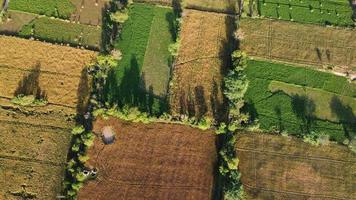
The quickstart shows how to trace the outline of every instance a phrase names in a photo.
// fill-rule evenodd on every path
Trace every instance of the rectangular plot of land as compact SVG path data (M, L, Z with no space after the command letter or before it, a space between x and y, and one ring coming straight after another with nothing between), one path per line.
M12 200L21 199L21 192L27 192L32 195L34 199L56 199L56 196L61 194L62 189L62 178L64 174L64 166L55 166L37 163L35 162L25 162L14 160L4 159L0 158L0 199L8 200Z
M95 124L94 129L95 133L99 134L104 126L112 126L116 133L117 139L112 145L104 145L99 136L96 140L93 147L89 151L89 166L98 168L99 175L96 180L88 181L81 190L79 194L79 199L116 199L120 198L127 199L152 199L163 200L170 199L174 200L189 199L211 199L213 194L214 177L217 154L216 155L215 137L210 131L206 132L185 126L156 123L146 125L139 123L126 122L112 118L108 120L99 119ZM114 190L115 193L109 192Z
M356 185L355 172L352 170L356 168L356 155L345 147L340 146L333 144L326 146L313 146L296 139L263 134L255 134L249 133L239 135L236 146L237 152L240 162L239 168L242 174L242 183L248 188L249 194L255 198L277 197L281 198L288 195L292 199L301 199L305 198L318 199L353 199L356 193L354 189Z
M4 156L13 157L29 160L36 160L56 164L61 164L66 162L67 152L69 148L70 144L71 136L70 130L66 129L53 128L49 127L42 126L38 126L26 124L22 124L18 122L13 123L3 122L0 121L0 157Z
M356 48L356 35L353 30L344 28L339 28L323 27L315 25L286 22L276 20L256 19L245 18L241 20L239 32L241 42L240 47L250 55L283 61L322 66L330 65L339 67L344 71L355 71L356 62L354 52Z
M177 61L173 70L173 76L170 88L170 104L173 114L187 114L191 116L195 116L199 118L205 115L212 117L218 117L221 119L224 115L224 99L222 93L221 87L223 75L227 69L227 61L231 52L232 38L231 40L234 21L230 16L222 14L210 13L190 10L186 10L184 15L181 33L181 41Z

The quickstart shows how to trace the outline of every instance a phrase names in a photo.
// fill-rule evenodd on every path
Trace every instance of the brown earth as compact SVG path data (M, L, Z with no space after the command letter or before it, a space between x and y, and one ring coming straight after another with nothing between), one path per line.
M185 10L183 16L183 22L180 35L181 41L177 60L173 70L173 75L170 87L170 106L173 115L180 114L188 114L192 116L200 117L205 115L222 119L225 113L225 104L222 92L222 83L223 75L227 69L231 46L231 38L233 29L234 19L228 15L190 10Z
M356 73L356 35L354 30L344 28L328 27L324 27L316 25L302 24L277 20L242 18L240 24L240 28L238 32L240 40L240 48L245 51L248 55L253 56L300 64L312 65L321 69L334 65L333 70L339 72L351 72Z
M106 7L108 5L108 1L104 0L70 0L75 6L76 7L76 11L72 14L71 18L71 22L72 21L78 22L82 24L95 25L102 25L102 17Z
M148 124L126 122L112 118L108 120L98 119L94 125L94 132L99 133L103 126L112 126L116 133L116 139L115 143L108 145L104 145L98 135L93 146L88 153L90 159L87 165L98 169L98 177L94 180L88 181L80 191L78 199L88 200L121 199L129 199L182 200L211 199L213 194L214 171L217 160L216 145L216 138L212 131L203 131L186 126L160 123Z
M237 154L240 160L239 169L242 174L241 179L245 189L253 199L286 199L301 200L307 199L311 200L334 199L356 199L356 154L345 147L334 144L319 146L313 146L298 139L272 135L247 133L239 135L236 146Z
M22 28L24 26L28 24L37 17L37 15L29 13L22 12L9 10L6 14L7 18L2 22L4 23L0 23L0 33L11 34L17 34ZM1 4L2 4L1 0L0 3Z
M168 6L172 6L172 1L174 0L133 0L133 2L138 3L143 3L152 4L159 5Z

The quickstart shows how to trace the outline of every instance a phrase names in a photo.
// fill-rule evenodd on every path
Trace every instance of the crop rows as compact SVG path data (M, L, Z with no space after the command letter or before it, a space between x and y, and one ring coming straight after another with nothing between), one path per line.
M242 181L254 198L263 198L267 196L276 198L301 199L309 198L334 199L350 199L355 195L355 191L351 189L355 182L352 178L355 174L353 170L348 170L356 168L355 159L352 153L345 148L335 145L316 147L296 139L282 137L269 135L247 133L249 134L242 134L238 137L236 150L240 160L240 169L242 173Z
M349 26L353 25L352 15L352 11L351 7L347 1L325 1L309 0L303 1L295 0L291 1L285 0L280 1L272 0L259 0L258 5L259 11L262 16L273 18L306 23L310 23L328 25Z
M328 65L342 68L342 71L352 71L356 66L356 42L355 35L352 30L337 28L325 28L313 25L306 25L294 23L272 20L250 19L242 19L239 34L240 32L241 49L247 52L249 55L272 59L303 64L308 64L318 66Z

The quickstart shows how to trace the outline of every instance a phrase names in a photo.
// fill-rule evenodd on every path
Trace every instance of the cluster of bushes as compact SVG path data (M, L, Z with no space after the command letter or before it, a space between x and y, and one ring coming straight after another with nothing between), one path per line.
M96 50L100 49L101 37L101 27L72 23L58 19L54 19L46 17L39 17L27 25L25 25L19 33L20 36L25 37L32 37L50 42L57 43L61 43L68 44L76 46L83 46L92 49Z
M28 96L23 95L19 95L10 100L13 103L22 106L44 106L48 104L48 101L45 99L38 99L33 95L26 95Z
M72 4L70 0L11 0L9 4L9 9L13 10L17 10L41 15L45 15L49 17L53 17L65 19L69 19L71 15L75 10L76 9L74 5Z
M64 182L65 192L67 199L76 199L77 193L82 186L87 177L85 176L83 172L85 168L85 162L90 159L86 154L89 147L93 145L95 137L93 133L85 130L84 126L78 126L72 129L72 146L70 152L70 159L67 164L66 171L66 181Z
M109 117L113 117L127 121L145 123L145 124L152 123L169 123L186 125L203 130L206 130L212 128L214 124L213 120L209 118L205 118L197 119L193 117L191 119L187 116L174 117L166 113L163 114L158 117L152 116L145 112L141 112L137 107L132 107L126 106L119 108L116 106L109 108L100 108L93 111L93 117L101 117L105 119Z
M348 1L328 0L329 1L313 0L307 0L303 1L295 0L292 1L288 0L258 0L258 8L261 16L293 21L307 23L311 23L327 25L348 26L352 26L354 23L352 19L353 12L350 5Z
M236 131L239 129L243 129L249 122L248 114L244 113L242 109L245 104L244 101L244 96L247 90L249 83L245 71L247 64L247 56L244 52L237 50L232 53L232 61L233 67L224 79L225 87L224 93L228 100L229 104L229 113L228 126L224 123L220 124L220 125L216 132L218 134L222 134L221 141L222 139L222 147L220 151L221 163L219 169L220 174L223 178L223 188L224 198L227 200L240 199L244 199L244 193L242 185L240 181L240 174L238 170L238 165L239 161L237 157L235 149L236 139Z

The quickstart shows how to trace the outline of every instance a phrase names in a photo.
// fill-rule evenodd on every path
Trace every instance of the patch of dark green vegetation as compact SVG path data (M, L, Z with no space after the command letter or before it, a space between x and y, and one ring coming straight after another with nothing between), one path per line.
M356 118L354 112L355 108L344 103L342 99L338 98L338 95L354 98L356 97L356 84L348 82L346 78L305 68L262 61L249 60L247 69L246 70L250 84L249 88L245 96L248 103L244 108L249 110L252 118L258 119L262 129L270 131L282 132L286 131L288 133L296 136L303 137L310 135L328 135L330 140L336 141L341 143L347 140L352 140L356 134ZM292 95L288 94L283 91L271 92L270 85L273 80L305 87L314 88L336 95L330 102L323 102L331 108L324 108L331 110L331 114L337 118L338 122L322 119L315 115L316 102L308 95L314 95L311 93L304 95ZM317 101L328 101L331 99L325 98L321 98Z
M173 15L173 10L169 8L158 7L153 5L141 4L132 4L129 8L129 17L122 26L120 34L115 43L114 48L122 52L122 57L117 66L109 73L104 90L105 96L105 101L112 105L116 104L120 107L126 106L133 107L137 107L142 111L155 115L161 114L167 110L166 95L160 96L155 94L154 89L147 84L144 78L144 67L143 67L145 59L150 59L147 52L150 51L157 51L156 57L162 55L159 49L146 49L149 44L149 40L160 35L160 32L171 31L165 26L161 26L161 30L151 31L152 27L158 28L152 24L155 22L169 20L169 23L173 23L174 18L168 17L167 16ZM167 46L167 52L166 56L170 56L168 50L168 46L172 39L163 39L161 40L167 44L162 46ZM151 66L160 64L147 62L150 64L145 70L154 70ZM169 76L169 73L164 72L161 76Z
M55 17L65 19L69 19L71 14L76 10L75 6L69 1L71 0L11 0L9 3L9 9L13 10L17 10L41 15L45 15L49 17Z

